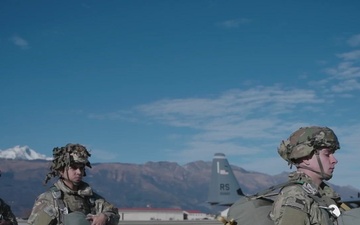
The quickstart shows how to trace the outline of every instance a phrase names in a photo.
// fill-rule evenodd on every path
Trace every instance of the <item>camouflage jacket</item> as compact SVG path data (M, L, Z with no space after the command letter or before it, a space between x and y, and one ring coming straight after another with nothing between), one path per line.
M59 212L65 208L68 213L75 212L80 212L86 215L91 214L96 215L103 212L108 218L107 225L117 225L119 220L119 216L117 208L115 207L100 196L92 191L91 187L87 183L83 182L79 185L79 191L73 191L66 186L60 179L48 191L39 195L35 202L30 216L28 220L28 224L41 225L62 225L62 221L61 216L64 214ZM60 201L54 196L60 196ZM61 204L65 205L62 208Z
M7 221L11 222L11 225L18 225L15 215L13 214L9 205L7 204L0 198L0 222L4 220Z
M300 183L284 187L279 194L273 205L270 217L274 222L275 225L286 225L290 224L295 225L334 225L338 224L337 219L331 214L329 210L322 208L324 207L328 207L332 204L338 205L340 199L339 195L334 192L335 191L323 182L318 189L315 185L314 185L309 177L303 173L295 172L290 174L290 181L297 181Z

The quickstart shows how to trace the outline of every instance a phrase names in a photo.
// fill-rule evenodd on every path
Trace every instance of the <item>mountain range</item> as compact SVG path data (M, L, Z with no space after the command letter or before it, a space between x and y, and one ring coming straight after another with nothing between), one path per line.
M20 146L18 145L14 147L4 150L0 150L0 158L5 159L15 159L34 160L40 159L45 160L51 160L53 159L42 154L40 154L35 151L28 146Z
M162 161L158 162L148 162L143 164L117 163L98 163L92 164L92 169L86 169L86 176L84 180L92 185L95 191L119 208L147 207L160 208L180 208L186 210L200 210L207 213L216 213L218 209L211 206L206 202L210 180L211 168L211 162L199 161L192 162L182 165L173 162ZM21 159L13 158L0 158L0 162L2 173L0 180L0 197L4 199L11 207L16 216L26 219L29 215L35 199L41 193L48 189L55 180L51 179L47 185L42 185L46 175L48 173L51 162L43 158L30 160L26 157ZM244 193L249 194L253 194L266 188L285 181L289 175L285 172L274 176L246 170L240 167L232 166L234 173L237 178ZM330 184L340 195L347 197L351 195L355 196L360 191L350 186L338 186ZM35 157L37 155L29 151L31 156ZM16 148L20 149L29 150L27 148Z

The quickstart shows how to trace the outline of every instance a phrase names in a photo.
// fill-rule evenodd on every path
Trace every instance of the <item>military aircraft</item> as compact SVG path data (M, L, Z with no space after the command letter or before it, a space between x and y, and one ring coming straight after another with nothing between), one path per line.
M358 193L358 196L354 198L355 197L345 198L347 199L342 199L342 202L346 204L351 208L359 208L360 206L360 193Z
M226 217L228 213L230 207L235 203L247 198L241 189L238 181L235 176L231 167L224 153L215 153L213 158L212 165L211 178L209 187L208 198L207 202L213 206L226 206L227 208L220 212L220 216ZM347 215L346 219L350 217L353 218L355 213L357 218L360 211L360 192L356 198L352 197L353 198L342 199L343 204L344 203L352 209L357 208L356 210L351 213L353 215ZM360 221L360 216L359 219L355 221ZM272 196L271 192L269 196ZM275 192L276 188L273 189Z
M221 153L215 153L212 163L211 179L210 182L208 196L208 200L207 202L211 205L230 206L242 196L244 195L230 165L229 164L225 154Z

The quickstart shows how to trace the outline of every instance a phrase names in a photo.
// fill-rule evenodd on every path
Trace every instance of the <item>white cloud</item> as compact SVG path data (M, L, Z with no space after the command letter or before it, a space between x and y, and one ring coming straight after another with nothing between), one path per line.
M330 74L337 76L338 79L347 79L360 76L360 67L354 66L354 63L352 62L342 62L338 64L337 68L334 68L332 69Z
M330 87L331 91L338 93L347 93L353 91L360 90L360 80L359 82L360 72L359 60L360 58L360 50L356 50L354 51L348 52L340 54L337 54L337 57L341 59L339 63L335 67L327 68L324 70L326 74L331 75L326 79L324 79L325 83Z
M356 60L360 58L360 50L356 50L349 52L336 55L338 56L338 57L344 60Z
M241 19L237 19L229 20L217 23L216 24L217 26L225 28L237 28L244 24L247 24L251 22L251 20L250 19L242 18Z
M117 159L122 157L119 157L119 153L116 151L107 151L103 149L94 149L96 150L92 150L91 152L93 160L91 158L90 161L103 162L114 162L116 158Z
M124 110L119 110L115 112L109 112L101 114L102 113L92 113L88 115L88 118L92 119L103 120L122 120L131 122L135 122L138 120L133 113L135 113L130 111Z
M28 41L19 36L15 35L10 38L10 39L14 45L15 45L21 48L21 49L25 49L29 48L29 44Z
M286 135L301 126L306 125L298 119L291 121L284 121L281 117L293 114L295 109L300 114L306 112L314 112L319 111L318 105L324 104L324 100L316 94L313 90L299 89L288 89L277 86L270 87L258 87L242 90L240 89L228 91L218 96L211 98L195 98L167 100L163 100L139 106L135 109L143 114L155 120L173 127L185 127L192 128L197 131L185 145L182 151L177 152L187 159L192 155L201 155L204 150L207 154L221 151L229 155L252 155L261 154L268 155L269 151L262 152L271 147L271 155L276 149L278 144L285 133Z
M295 89L284 90L280 87L276 86L270 87L264 87L260 86L246 90L233 90L226 92L215 98L195 98L183 99L163 100L148 104L138 106L137 110L164 123L174 126L181 126L207 130L211 127L215 127L219 124L235 124L245 120L251 119L252 117L257 118L264 113L270 118L276 116L287 113L300 104L315 104L323 101L316 96L315 92L311 90Z
M279 174L282 172L287 171L285 172L290 172L290 167L287 162L280 157L275 155L275 157L268 157L264 158L258 157L258 159L247 162L245 162L240 165L237 165L247 170L252 171L261 172L266 174L275 175ZM296 169L293 165L292 170Z
M332 86L331 89L332 91L342 93L340 92L345 92L357 90L360 90L360 84L357 80L353 79L349 79Z
M358 35L355 35L349 38L347 42L350 46L355 47L360 45L360 34L356 34Z

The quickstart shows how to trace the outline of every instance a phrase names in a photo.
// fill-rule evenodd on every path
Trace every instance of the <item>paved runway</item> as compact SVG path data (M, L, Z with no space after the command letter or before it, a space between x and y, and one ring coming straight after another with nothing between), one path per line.
M191 221L186 220L184 221L121 221L120 220L119 225L206 225L221 225L222 223L216 220L189 220ZM27 225L26 221L18 221L18 225Z

